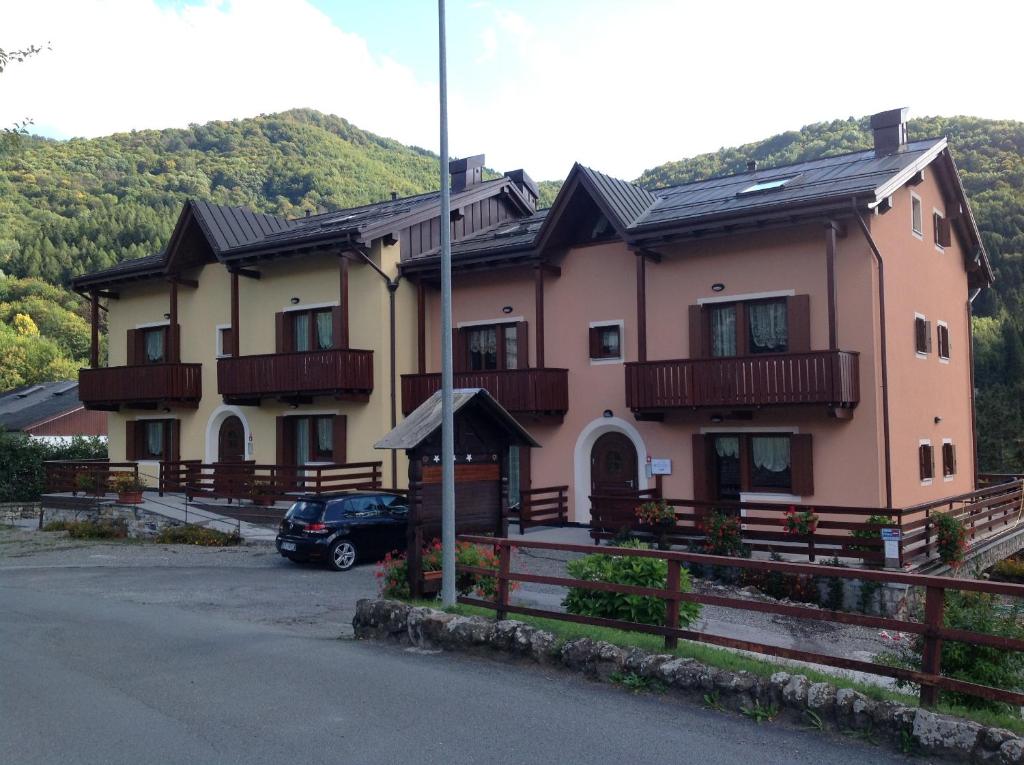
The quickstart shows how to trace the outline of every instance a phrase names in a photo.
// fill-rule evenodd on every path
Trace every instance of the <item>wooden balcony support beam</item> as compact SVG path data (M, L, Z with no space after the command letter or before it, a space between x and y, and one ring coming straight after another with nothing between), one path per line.
M833 221L829 221L825 227L826 249L826 266L829 350L838 350L837 302L838 298L836 274L837 243L838 225Z
M167 359L172 363L176 363L180 361L180 332L178 322L178 283L173 281L170 283L169 306L169 323L168 332L169 338Z
M95 291L90 294L90 367L96 369L99 365L99 296Z
M194 289L198 288L198 280L194 279L188 279L177 276L172 276L167 279L169 283L192 288Z
M426 290L424 282L421 279L417 281L417 367L418 373L423 374L426 372Z
M349 279L349 259L345 257L339 257L338 261L339 269L339 295L340 317L338 331L339 336L336 340L336 348L345 349L349 348L350 320Z
M544 327L544 268L541 264L534 268L535 284L535 358L537 368L544 368L545 364Z
M647 337L646 314L646 256L640 251L636 252L636 285L637 295L636 300L638 341L637 342L637 360L644 363L647 359Z
M239 293L239 271L233 270L231 274L230 286L231 292L230 296L231 328L231 346L230 351L231 355L236 357L240 355L240 321L239 316L240 312Z

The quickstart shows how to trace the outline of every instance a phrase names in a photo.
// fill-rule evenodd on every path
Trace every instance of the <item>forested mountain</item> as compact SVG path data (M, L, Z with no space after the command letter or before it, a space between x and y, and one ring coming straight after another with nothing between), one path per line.
M436 188L437 155L362 131L341 118L309 110L294 110L284 113L176 129L141 131L94 139L59 141L24 136L13 149L0 148L0 271L11 277L38 277L57 285L73 275L157 251L164 244L184 200L193 197L292 216L316 209L335 209ZM996 286L977 299L975 328L979 434L984 469L1024 471L1024 346L1020 334L1024 308L1024 123L956 117L911 120L911 138L948 136L997 276ZM67 374L85 354L81 307L75 297L34 280L0 279L0 361L12 370L0 375L0 388L18 379L28 382ZM758 142L664 164L645 172L637 181L654 188L744 169L749 158L766 167L871 147L871 136L866 117L810 125ZM551 204L560 183L541 182L541 205Z

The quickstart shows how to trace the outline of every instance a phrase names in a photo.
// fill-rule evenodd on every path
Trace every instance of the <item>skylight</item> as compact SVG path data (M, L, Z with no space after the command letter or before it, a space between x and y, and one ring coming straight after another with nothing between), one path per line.
M793 177L778 179L758 182L738 192L738 195L743 195L767 192L779 189L783 187L791 181Z

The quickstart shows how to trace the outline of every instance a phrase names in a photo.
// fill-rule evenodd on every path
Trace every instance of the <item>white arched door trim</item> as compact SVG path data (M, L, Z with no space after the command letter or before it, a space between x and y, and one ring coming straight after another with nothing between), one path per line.
M218 460L219 438L219 430L222 423L230 416L237 416L243 424L245 445L244 458L248 460L252 459L252 445L250 425L244 413L239 407L230 405L221 405L212 412L209 418L206 430L205 443L205 463L213 463Z
M641 490L648 488L648 481L646 475L647 450L641 434L632 423L617 417L602 417L589 422L580 432L574 450L574 481L575 487L574 498L575 520L581 522L589 522L590 516L589 496L591 484L591 454L594 444L601 435L611 432L621 433L629 438L636 448L638 463L637 467L638 485Z

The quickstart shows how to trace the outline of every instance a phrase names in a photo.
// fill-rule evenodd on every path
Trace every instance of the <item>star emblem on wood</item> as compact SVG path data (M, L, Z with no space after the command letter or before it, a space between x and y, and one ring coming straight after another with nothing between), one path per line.
M472 462L473 459L471 454L467 454L465 460L466 458L466 462Z
M438 455L434 455L433 460L434 463L439 463L440 461L440 456Z

